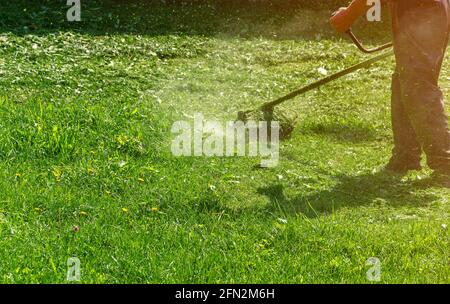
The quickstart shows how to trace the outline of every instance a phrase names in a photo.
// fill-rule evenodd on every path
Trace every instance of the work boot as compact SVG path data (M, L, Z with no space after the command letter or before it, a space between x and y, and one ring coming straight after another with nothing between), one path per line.
M432 175L432 177L436 184L442 187L449 188L450 188L450 167L446 167L448 168L439 169L434 171Z
M422 167L420 163L420 159L413 160L411 159L405 158L401 158L395 155L390 159L390 160L388 164L384 167L384 171L395 174L405 174L409 172L407 171L418 171L422 170Z

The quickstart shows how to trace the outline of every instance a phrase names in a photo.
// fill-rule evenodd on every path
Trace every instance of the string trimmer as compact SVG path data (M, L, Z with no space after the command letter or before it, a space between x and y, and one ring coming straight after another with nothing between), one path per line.
M288 137L292 132L294 128L294 122L281 113L274 113L275 107L300 95L320 87L344 76L359 70L370 66L375 63L393 55L394 53L392 50L355 65L301 88L297 89L286 95L275 100L265 103L256 109L238 112L238 120L246 122L252 114L262 113L263 120L268 122L277 121L280 123L280 137L283 138ZM390 43L371 49L365 48L357 37L356 37L350 29L347 33L360 51L369 54L380 52L393 46L394 44Z

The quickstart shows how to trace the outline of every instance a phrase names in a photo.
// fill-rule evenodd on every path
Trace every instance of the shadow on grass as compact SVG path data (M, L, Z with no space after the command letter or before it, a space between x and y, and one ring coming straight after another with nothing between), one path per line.
M438 197L428 193L417 192L414 190L423 190L433 186L433 179L428 179L411 182L402 182L400 177L381 172L374 174L369 174L357 176L337 176L337 185L331 189L322 191L309 195L301 195L291 199L285 197L283 185L277 184L258 189L258 193L267 196L270 200L269 208L275 210L282 210L288 214L294 214L301 213L310 218L314 218L324 214L330 214L341 208L351 208L363 206L378 205L380 206L397 207L409 206L414 207L426 207Z

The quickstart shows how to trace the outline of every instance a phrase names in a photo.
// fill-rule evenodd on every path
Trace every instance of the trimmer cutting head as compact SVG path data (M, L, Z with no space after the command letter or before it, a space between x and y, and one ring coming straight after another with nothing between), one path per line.
M280 127L279 139L285 139L289 138L294 130L297 117L296 115L288 116L280 110L276 110L272 107L268 107L266 108L261 108L257 110L243 111L238 112L238 116L237 121L241 121L245 123L251 120L256 122L265 121L267 122L270 127L272 122L278 122Z
M237 121L247 122L248 120L248 111L239 111L237 117Z

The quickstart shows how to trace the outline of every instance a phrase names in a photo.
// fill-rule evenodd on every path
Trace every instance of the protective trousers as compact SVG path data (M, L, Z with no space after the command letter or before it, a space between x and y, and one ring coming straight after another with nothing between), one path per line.
M392 82L392 121L395 147L393 153L393 157L409 163L420 162L422 149L426 153L428 165L435 170L450 170L450 131L444 105L444 96L438 85L439 77L449 40L450 26L450 0L397 0L392 4L393 20L394 46L397 65Z

